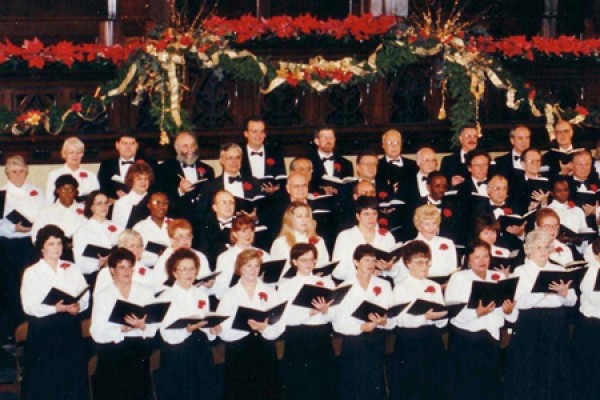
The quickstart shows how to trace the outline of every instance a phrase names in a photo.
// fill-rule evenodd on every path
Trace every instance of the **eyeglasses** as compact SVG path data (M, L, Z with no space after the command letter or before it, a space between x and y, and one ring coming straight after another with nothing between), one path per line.
M159 205L164 205L168 206L169 205L169 201L154 200L150 202L152 205L161 206Z

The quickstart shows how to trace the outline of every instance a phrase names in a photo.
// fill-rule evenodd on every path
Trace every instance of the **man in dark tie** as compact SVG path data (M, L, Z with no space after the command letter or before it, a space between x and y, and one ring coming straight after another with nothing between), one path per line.
M443 157L440 170L447 178L452 189L456 187L467 179L469 174L467 164L466 155L477 148L479 136L476 126L472 124L468 124L462 128L459 135L460 149L451 154Z
M404 195L402 197L407 204L413 209L415 209L421 198L428 195L427 182L427 178L429 174L436 170L437 166L437 159L435 151L429 147L421 147L416 154L416 163L418 168L417 172L407 177L406 184L402 187L399 188L399 192Z
M395 183L399 187L403 187L407 179L415 174L418 169L415 161L402 156L402 136L400 132L394 129L385 132L382 137L382 147L384 152L384 156L380 158L377 175L377 181L385 183L389 186L393 186Z
M509 135L509 139L513 149L507 154L500 156L495 159L496 164L494 168L495 171L502 174L510 181L515 176L517 172L522 173L523 169L523 166L521 162L521 153L530 147L531 140L531 131L525 125L517 125L510 130Z

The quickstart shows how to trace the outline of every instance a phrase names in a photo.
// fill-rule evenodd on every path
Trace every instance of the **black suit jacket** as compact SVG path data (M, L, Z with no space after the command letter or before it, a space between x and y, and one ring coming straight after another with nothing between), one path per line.
M515 169L513 165L512 151L506 154L495 158L495 166L490 166L491 171L494 173L499 173L505 176L508 180L510 182L513 177L523 170Z
M286 175L285 163L282 154L272 146L265 144L264 149L265 175L270 175L275 177L279 175ZM243 153L242 158L241 172L242 176L252 176L252 172L249 159L249 156L246 145L241 145Z
M354 170L351 162L338 154L334 152L334 177L342 178L354 176ZM326 172L323 161L320 158L318 153L315 149L312 153L310 158L312 162L313 166L313 171L311 180L311 184L317 185L319 186L323 184L321 177L326 174Z
M449 185L451 185L451 181L453 176L458 175L462 176L466 180L470 175L466 164L461 163L460 150L453 153L444 157L442 160L440 171L446 176Z
M118 197L116 193L119 189L126 191L127 188L111 179L115 175L120 176L120 160L119 156L114 158L108 159L101 162L98 172L98 178L100 186L100 190L110 198L117 199ZM155 176L155 181L151 188L149 188L149 192L152 192L157 186L156 174L157 170L155 161L148 158L135 157L135 161L141 160L145 161L152 169Z
M403 188L408 180L418 172L418 168L415 161L402 157L403 163L402 167L397 166L396 164L387 162L385 156L379 159L376 179L377 181L377 185L383 184L392 186L397 183L397 188ZM402 194L403 190L398 190Z

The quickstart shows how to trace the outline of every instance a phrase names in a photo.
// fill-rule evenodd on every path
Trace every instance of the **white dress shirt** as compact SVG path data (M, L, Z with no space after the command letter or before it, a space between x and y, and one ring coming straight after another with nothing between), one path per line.
M427 177L419 171L416 175L417 185L419 192L420 197L428 196L429 192L427 186Z
M132 282L128 298L124 298L114 283L95 294L91 320L90 332L93 339L96 343L120 343L127 337L136 337L149 338L154 336L158 328L158 324L146 324L145 329L143 330L136 328L128 332L123 332L121 329L124 324L110 322L109 318L118 299L119 300L138 305L143 306L156 302L152 291L148 288L135 282Z
M216 277L215 282L212 288L212 291L219 300L230 287L231 281L235 272L235 263L238 256L244 249L236 245L230 247L219 255L217 259L215 272L220 272L220 274ZM271 260L271 256L262 250L251 246L251 249L255 249L261 253L262 261L265 262Z
M34 243L39 230L45 226L51 224L59 226L67 237L71 238L74 233L84 220L83 213L83 207L79 204L74 202L69 208L65 207L59 201L42 209L39 214L32 227L31 236Z
M172 247L168 247L158 259L153 269L153 278L154 282L153 285L156 291L160 291L169 288L163 284L168 280L168 275L166 267L166 263L170 256L174 253L174 249ZM208 260L204 254L194 249L190 249L197 255L200 261L200 266L196 278L201 278L210 275L212 272ZM210 293L208 294L213 294L211 289L207 289Z
M325 324L331 322L333 313L331 306L327 314L319 313L311 316L310 312L314 309L310 309L292 304L297 295L305 284L316 286L323 286L331 289L335 288L334 282L328 277L320 277L312 275L304 276L298 274L294 277L286 280L279 285L278 293L281 301L288 301L288 305L285 310L284 317L287 326L293 326L308 325L312 326Z
M56 271L43 259L42 259L26 269L24 273L20 293L24 312L29 315L40 318L48 316L57 313L55 305L47 305L41 303L52 288L58 289L73 296L77 296L88 286L80 270L76 265L59 259ZM82 296L78 303L80 307L80 312L87 309L89 302L89 291Z
M552 252L550 255L550 259L558 263L563 266L574 261L571 249L566 245L558 240L554 240L552 244Z
M146 287L154 292L155 290L153 276L153 270L137 262L133 270L132 281ZM105 288L113 284L113 280L109 267L104 267L99 272L96 279L94 290L94 296ZM160 290L162 290L161 286Z
M235 197L241 198L245 198L244 194L243 183L241 180L230 183L229 180L230 177L235 177L225 172L223 174L224 185L224 189L230 193Z
M45 192L46 198L46 205L49 205L55 202L55 198L54 194L55 190L55 182L57 178L63 175L71 175L78 181L78 196L85 196L91 192L100 188L98 179L96 174L88 169L81 168L81 167L74 171L65 165L48 173Z
M517 309L548 308L557 308L563 306L574 306L577 300L577 297L574 289L569 289L567 297L563 297L552 293L532 293L531 291L541 270L554 271L564 271L563 267L548 262L542 269L531 260L527 260L524 264L515 269L514 276L520 278L515 296Z
M153 221L151 216L148 216L147 218L137 223L133 226L133 230L141 234L143 242L144 248L147 246L148 242L152 242L169 247L170 243L168 232L168 225L172 220L168 218L165 218L161 228ZM145 250L144 249L141 262L148 267L154 267L159 256L158 254Z
M440 304L445 305L441 287L438 283L428 279L418 279L409 274L396 285L393 291L392 300L393 305L413 303L418 299L424 300ZM435 320L427 320L424 315L413 316L406 311L413 305L411 304L396 317L392 319L393 324L401 328L417 328L428 325L434 325L439 328L446 326L448 321L447 318L443 318Z
M444 277L449 275L454 272L458 268L456 248L453 241L447 238L440 236L434 236L429 242L420 232L414 240L422 240L430 247L431 253L431 266L428 273L428 276L433 277ZM402 265L405 267L402 260Z
M75 261L84 274L90 274L98 270L98 259L83 256L83 253L88 244L110 249L117 244L118 236L122 232L122 228L108 219L101 223L93 218L83 220L83 221L73 235L73 252Z
M585 215L582 209L574 204L570 205L569 202L564 203L560 203L556 200L554 200L547 206L554 210L558 215L560 219L560 223L572 231L578 233L589 229L587 224Z
M120 198L114 203L113 207L112 216L112 220L116 223L126 228L133 207L139 204L143 200L147 193L141 195L134 192L135 191L131 191Z
M263 178L265 175L265 155L266 157L264 146L261 146L260 150L255 150L249 147L251 146L247 146L247 152L252 175L256 178ZM252 155L253 152L258 152L263 154L261 155L256 154Z
M19 188L9 181L0 188L0 191L6 191L6 196L4 208L4 217L14 210L17 211L30 221L34 223L44 205L44 196L42 190L31 184L25 183ZM0 219L0 236L12 239L27 237L31 235L31 232L16 232L16 225L6 219Z
M285 259L286 263L284 268L285 272L290 266L290 252L291 248L286 240L285 236L278 236L273 242L270 251L272 258L276 260ZM318 241L315 245L317 249L317 267L325 265L329 263L329 253L322 237L318 236L317 235ZM296 243L309 243L309 239L307 235L299 232L294 232Z

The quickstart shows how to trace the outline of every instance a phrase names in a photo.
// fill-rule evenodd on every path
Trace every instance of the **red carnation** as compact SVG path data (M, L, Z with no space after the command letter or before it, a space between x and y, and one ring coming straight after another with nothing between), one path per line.
M268 302L268 296L266 292L259 292L258 295L259 299L266 302L267 300Z
M505 207L503 210L505 215L509 215L513 213L513 212L512 208L509 207Z
M502 256L502 251L497 249L496 251L495 249L495 255Z
M383 200L388 197L388 193L384 191L380 191L378 195L381 200Z
M80 102L76 102L72 104L70 109L72 112L81 113L83 108L81 103Z
M491 279L495 281L501 280L499 279L501 278L499 274L495 273L493 275L492 273Z
M79 174L80 178L84 179L88 177L88 175L85 171L81 171Z
M38 191L36 191L35 189L30 192L30 196L34 197L38 195L39 194Z
M199 300L197 306L199 309L203 309L206 305L206 301L202 300Z
M109 225L108 228L109 231L114 233L114 231L115 233L117 229L115 225Z
M179 40L179 44L183 47L188 47L193 43L193 39L188 35L182 35Z
M201 167L198 167L196 170L198 175L203 176L207 173L206 172L205 168Z
M65 269L69 268L72 265L69 263L65 262L60 264L60 268Z
M595 184L591 184L590 187L591 190L595 192L598 190L598 186Z
M324 286L324 282L322 281L317 281L315 284L318 286Z
M443 212L444 217L448 218L452 217L452 211L450 209L446 208L445 209L444 207Z
M555 248L555 252L559 253L559 254L563 252L564 249L560 246L558 246Z
M78 208L77 207L76 212L78 215L82 215L84 214L84 210L82 208Z
M387 218L381 217L383 218L379 218L378 222L380 226L384 226L384 227L388 225L388 221Z
M319 241L319 237L317 236L312 236L308 239L308 243L314 245L316 245Z
M144 276L146 271L145 268L141 267L138 269L138 273L142 276Z
M384 236L387 234L388 230L386 228L380 227L378 231L379 235Z
M334 168L336 172L340 172L341 168L341 164L336 162L334 164Z
M314 198L315 196L315 198L319 197L320 194L318 192L314 192L312 194Z
M433 285L429 285L425 290L424 292L427 293L436 293L436 290L434 286Z
M444 243L442 243L439 248L439 249L443 251L448 250L448 245Z
M380 295L382 290L380 286L375 286L374 288L373 286L373 291L376 296L379 296Z
M247 182L244 182L243 184L243 188L245 191L249 191L252 190L253 187L251 183Z
M567 203L568 207L570 208L574 208L575 206L575 202L571 200L570 199Z
M266 161L266 165L271 167L275 165L275 160L272 158L267 158Z

